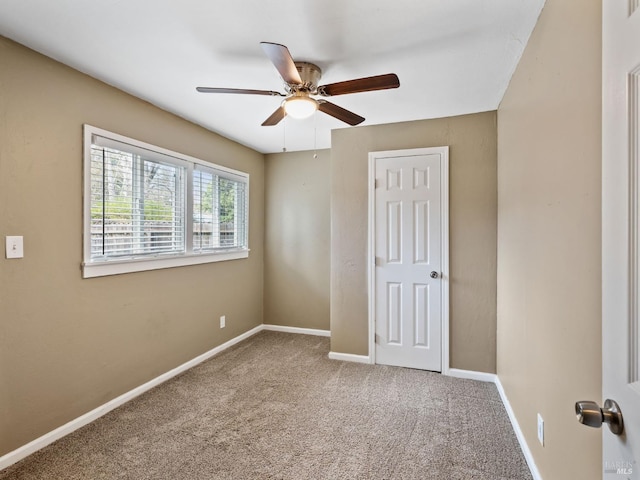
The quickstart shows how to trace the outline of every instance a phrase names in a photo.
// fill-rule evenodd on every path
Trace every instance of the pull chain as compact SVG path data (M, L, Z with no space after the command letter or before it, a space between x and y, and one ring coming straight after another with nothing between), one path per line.
M287 151L286 146L286 122L287 124L286 117L282 123L283 127L283 143L282 152L286 152Z
M314 114L314 151L313 158L316 159L318 158L317 151L317 118L318 116L317 111Z

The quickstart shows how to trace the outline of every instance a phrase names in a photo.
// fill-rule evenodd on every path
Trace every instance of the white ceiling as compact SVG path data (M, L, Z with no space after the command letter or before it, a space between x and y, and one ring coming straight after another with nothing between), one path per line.
M262 40L287 45L295 60L314 62L324 71L320 84L395 72L402 83L399 89L337 96L329 100L366 118L362 126L441 117L492 110L497 108L545 1L539 0L183 0L0 0L0 34L211 130L264 153L330 148L330 129L351 127L320 112L306 121L287 118L275 127L261 127L261 123L280 105L281 97L196 93L195 86L230 87L284 91L281 79L259 45Z

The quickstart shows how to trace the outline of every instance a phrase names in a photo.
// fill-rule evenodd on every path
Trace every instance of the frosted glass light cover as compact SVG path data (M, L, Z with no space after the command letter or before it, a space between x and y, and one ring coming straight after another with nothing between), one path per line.
M295 96L284 101L284 108L287 114L288 115L294 118L301 119L309 117L317 110L318 106L316 100L306 96Z

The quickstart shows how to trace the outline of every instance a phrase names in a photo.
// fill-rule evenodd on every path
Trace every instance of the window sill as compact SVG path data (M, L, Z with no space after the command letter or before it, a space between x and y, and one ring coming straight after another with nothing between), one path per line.
M190 254L186 255L162 257L119 260L113 260L97 262L87 262L82 264L82 274L83 278L90 278L136 272L210 263L237 259L248 258L249 254L248 249L223 252Z

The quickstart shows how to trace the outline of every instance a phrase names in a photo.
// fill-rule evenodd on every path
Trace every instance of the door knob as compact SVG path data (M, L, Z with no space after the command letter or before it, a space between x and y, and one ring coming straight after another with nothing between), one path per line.
M602 423L607 423L611 432L616 435L621 435L624 429L623 416L617 403L611 399L607 399L604 404L604 408L600 408L596 402L590 401L580 401L575 403L575 410L578 421L583 424L592 427L597 428L601 427Z
M438 278L439 275L438 272L434 271L431 271L430 276L430 277L434 279Z

